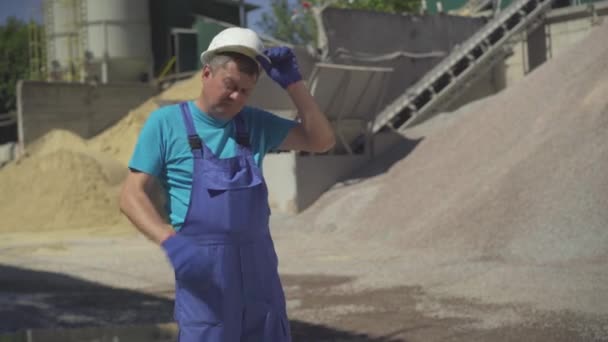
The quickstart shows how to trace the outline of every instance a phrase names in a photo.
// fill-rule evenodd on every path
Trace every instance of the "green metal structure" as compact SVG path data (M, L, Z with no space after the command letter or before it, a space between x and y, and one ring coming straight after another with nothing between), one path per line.
M176 58L173 70L179 73L193 71L199 67L198 54L207 47L212 37L226 26L220 23L241 26L239 2L234 0L150 0L150 10L152 45L154 60L154 75L159 76L174 56ZM244 9L246 13L259 7L244 2Z
M461 9L466 6L470 2L479 2L479 0L424 0L425 2L428 13L438 13L438 7L442 7L443 12L447 12L456 11ZM558 8L570 6L582 5L597 2L606 1L604 0L556 0L552 8ZM514 0L501 0L500 5L501 9L508 7Z

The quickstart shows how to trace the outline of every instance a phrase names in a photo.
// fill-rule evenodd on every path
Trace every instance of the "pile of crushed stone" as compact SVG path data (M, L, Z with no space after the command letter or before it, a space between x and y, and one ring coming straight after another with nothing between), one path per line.
M300 216L318 229L330 226L339 234L345 234L364 241L371 238L384 240L401 248L439 248L503 259L533 259L537 261L561 261L576 258L605 258L608 254L608 198L606 194L608 176L608 106L608 44L603 44L608 33L608 25L604 25L567 53L547 63L516 85L491 98L473 104L453 113L444 114L404 133L410 139L423 139L409 155L394 165L387 173L352 186L337 187Z
M420 141L408 155L394 164L387 172L374 177L346 182L335 187L289 224L308 236L343 242L334 253L354 253L362 260L380 260L379 255L390 255L386 262L356 265L369 285L386 286L401 284L420 285L434 292L450 296L475 298L495 303L532 302L539 308L555 310L571 310L594 314L608 315L608 222L608 143L608 43L608 24L594 29L588 37L561 55L541 66L517 84L492 97L471 104L455 112L442 114L404 132L406 138ZM333 270L338 274L347 267Z

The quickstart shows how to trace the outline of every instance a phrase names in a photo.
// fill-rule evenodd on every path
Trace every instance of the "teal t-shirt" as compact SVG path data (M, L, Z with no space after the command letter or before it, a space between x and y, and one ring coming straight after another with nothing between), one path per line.
M171 223L176 230L180 229L184 221L190 199L193 167L193 156L188 140L188 136L179 105L175 104L159 108L150 114L141 131L129 164L130 169L146 173L157 177L164 188L167 201L166 208ZM245 107L241 112L250 137L251 148L255 161L261 170L264 156L269 150L276 149L286 137L290 129L296 125L295 121L284 119L268 112L252 107ZM237 148L235 129L233 120L223 121L212 117L198 109L192 100L188 104L192 114L195 129L206 145L215 155L222 159L236 156Z

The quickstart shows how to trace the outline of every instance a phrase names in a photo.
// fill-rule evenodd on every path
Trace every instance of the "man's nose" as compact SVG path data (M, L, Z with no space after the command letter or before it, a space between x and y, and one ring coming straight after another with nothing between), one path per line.
M241 92L237 91L234 91L230 94L230 98L235 101L237 101L241 99L243 95Z

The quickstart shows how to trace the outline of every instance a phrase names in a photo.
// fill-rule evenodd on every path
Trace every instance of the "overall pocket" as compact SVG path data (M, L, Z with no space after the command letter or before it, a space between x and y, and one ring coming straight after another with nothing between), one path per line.
M217 325L221 323L223 315L223 300L224 296L222 276L218 271L222 269L222 264L223 246L219 245L213 245L209 246L199 246L199 252L196 256L190 259L178 270L176 270L176 287L175 308L176 320L182 325L191 325L204 324Z

